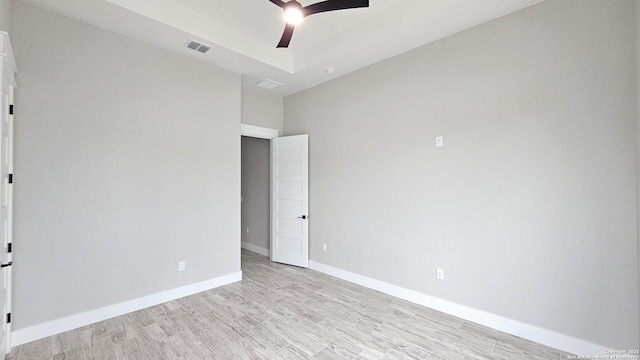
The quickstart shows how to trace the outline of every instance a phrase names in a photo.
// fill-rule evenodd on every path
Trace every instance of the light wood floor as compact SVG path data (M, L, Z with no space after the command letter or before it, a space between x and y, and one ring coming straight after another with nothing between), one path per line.
M531 359L566 359L568 354L478 325L371 290L309 270L272 263L266 257L242 250L243 281L98 323L14 348L8 359L16 360L39 359L65 360L78 359L116 359L120 360L173 359L418 359L440 360L501 359L508 360Z

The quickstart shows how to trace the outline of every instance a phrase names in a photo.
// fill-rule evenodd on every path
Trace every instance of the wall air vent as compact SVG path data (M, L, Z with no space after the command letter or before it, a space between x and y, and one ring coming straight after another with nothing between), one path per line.
M202 53L206 53L211 47L207 45L202 44L196 41L191 39L184 45L188 48Z
M265 79L255 84L256 87L261 88L268 90L271 90L279 86L282 86L283 84L277 82L269 79Z

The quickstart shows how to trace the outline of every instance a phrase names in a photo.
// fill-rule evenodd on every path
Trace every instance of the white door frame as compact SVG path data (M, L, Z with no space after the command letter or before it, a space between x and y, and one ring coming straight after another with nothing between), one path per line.
M271 128L241 123L241 136L245 136L249 137L265 139L271 139L279 136L279 130Z
M241 123L241 136L245 136L250 137L270 140L276 138L280 136L280 131L277 129L254 125L249 124ZM270 198L273 199L273 190L270 185ZM270 238L269 242L271 248L272 239ZM272 212L272 206L269 206L270 212ZM253 250L248 247L245 247L249 250ZM274 235L270 232L270 237ZM272 168L272 164L270 164L270 168ZM269 253L271 253L271 249L269 249ZM268 256L270 254L262 254ZM271 182L271 175L269 180Z

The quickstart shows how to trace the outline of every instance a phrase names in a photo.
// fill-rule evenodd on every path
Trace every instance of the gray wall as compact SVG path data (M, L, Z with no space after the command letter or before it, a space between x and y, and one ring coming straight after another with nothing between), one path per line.
M14 48L19 66L15 142L15 268L14 309L16 330L32 325L222 276L240 271L240 79L239 75L146 45L101 29L17 2L14 6ZM179 260L186 260L186 272L177 272Z
M254 89L242 87L242 102L241 115L242 123L256 125L280 130L282 133L283 125L283 98L278 96Z
M242 241L258 246L265 249L270 249L270 141L265 139L261 139L246 137L242 137L241 145L242 171L242 177L241 188L242 198L241 225ZM246 231L248 227L250 231L248 235Z
M241 233L242 241L266 249L270 248L270 181L270 144L268 140L246 137L242 137L242 180L241 189L243 200L241 214ZM283 125L283 98L275 95L243 86L242 90L241 115L242 123L277 129L282 135ZM248 235L246 231L248 227L250 231Z
M636 225L636 108L634 71L633 2L629 0L551 0L285 98L285 134L310 134L310 251L312 260L499 315L617 349L638 349L638 257ZM445 268L445 281L435 280L435 267ZM434 137L444 135L444 148L434 148ZM328 243L328 252L320 250L323 242Z
M12 37L12 15L13 13L12 8L13 4L13 0L0 0L0 31L7 31Z
M637 215L638 237L638 286L639 298L640 296L640 0L634 0L634 10L635 32L635 64L636 86L636 99L637 111L636 115L637 119L636 131L637 143L637 167L636 171L637 187ZM640 315L640 300L639 303L639 308L638 312ZM639 335L639 344L640 342L640 333Z

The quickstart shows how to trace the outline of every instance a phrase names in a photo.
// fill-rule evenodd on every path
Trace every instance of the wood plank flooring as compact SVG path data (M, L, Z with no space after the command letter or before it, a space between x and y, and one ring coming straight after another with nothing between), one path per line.
M567 359L569 354L469 322L310 270L272 263L266 257L243 250L242 255L243 281L94 324L16 347L7 359L14 360L44 359L49 360L95 360L99 359L132 360L172 359L180 360L201 359L394 359L465 360L489 359L506 360L539 359Z

